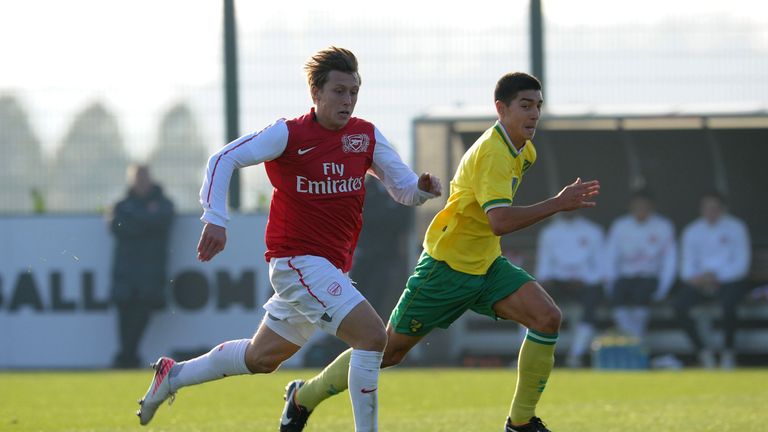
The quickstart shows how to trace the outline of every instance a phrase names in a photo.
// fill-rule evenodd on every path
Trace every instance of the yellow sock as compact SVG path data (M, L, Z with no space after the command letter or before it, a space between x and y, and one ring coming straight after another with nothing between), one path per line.
M516 388L509 415L514 426L528 423L531 417L535 417L535 409L548 380L554 365L554 350L558 335L541 333L528 329L526 337L521 347L518 359L518 374Z
M312 410L324 400L347 389L348 387L348 375L350 360L352 349L350 348L342 353L320 373L305 383L296 394L296 400L298 404Z

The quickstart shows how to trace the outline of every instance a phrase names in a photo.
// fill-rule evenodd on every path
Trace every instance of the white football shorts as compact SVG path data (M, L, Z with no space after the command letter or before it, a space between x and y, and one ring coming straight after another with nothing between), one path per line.
M269 264L269 273L271 284L275 292L263 307L267 312L263 322L272 330L285 339L299 346L303 346L309 339L317 328L335 336L341 322L351 310L366 298L353 286L350 278L326 259L318 256L305 255L296 257L271 258Z

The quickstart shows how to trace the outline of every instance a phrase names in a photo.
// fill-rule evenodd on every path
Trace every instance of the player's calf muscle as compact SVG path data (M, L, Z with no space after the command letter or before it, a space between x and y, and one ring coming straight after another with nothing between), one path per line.
M271 373L278 369L284 359L274 355L252 355L250 356L246 355L246 365L251 372L255 374L258 373Z
M385 354L382 361L381 368L385 368L399 365L403 361L407 354L408 350L399 350L401 351L389 352L385 351Z
M288 359L297 351L299 347L291 346L286 343L285 346L266 346L262 347L257 343L251 342L246 351L245 358L246 365L251 373L271 373L278 369L282 362Z

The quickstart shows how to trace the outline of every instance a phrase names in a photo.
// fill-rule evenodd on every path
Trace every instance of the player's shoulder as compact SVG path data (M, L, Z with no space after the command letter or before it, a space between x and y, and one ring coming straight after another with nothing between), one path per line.
M276 124L283 123L285 127L292 138L301 140L307 136L313 135L317 133L315 115L313 110L303 115L289 119L279 119Z
M474 154L478 157L489 157L491 158L504 157L508 152L506 143L496 130L493 127L486 130L474 143L467 152Z
M261 129L251 133L251 136L258 137L264 135L268 136L278 134L280 135L289 133L288 132L287 120L284 118L278 118L278 119L269 124L265 126Z
M483 140L483 146L489 151L500 152L508 149L509 145L505 137L500 130L500 126L496 125L493 127L488 129L481 137Z
M256 143L263 143L264 141L273 142L284 142L287 140L289 133L289 129L284 118L280 118L269 124L261 129L246 136L248 145L253 145Z
M314 122L314 113L311 111L305 114L289 119L282 118L281 120L290 127L305 126Z
M487 163L487 161L492 160L492 145L489 141L489 136L492 130L486 130L481 136L477 138L473 144L465 151L461 158L457 171L457 175L461 174L465 176L467 172L473 172L477 170L482 170L482 168L478 166Z

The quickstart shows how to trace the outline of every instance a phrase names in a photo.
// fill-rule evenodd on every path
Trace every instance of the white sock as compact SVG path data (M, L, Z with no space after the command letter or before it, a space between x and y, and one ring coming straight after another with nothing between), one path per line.
M378 432L378 380L383 353L353 349L351 354L348 379L349 391L353 409L356 432Z
M250 374L245 362L245 352L251 339L241 339L225 342L215 347L208 353L188 361L177 363L170 372L170 385L173 392L181 388L187 386L220 379L229 376L235 375Z

